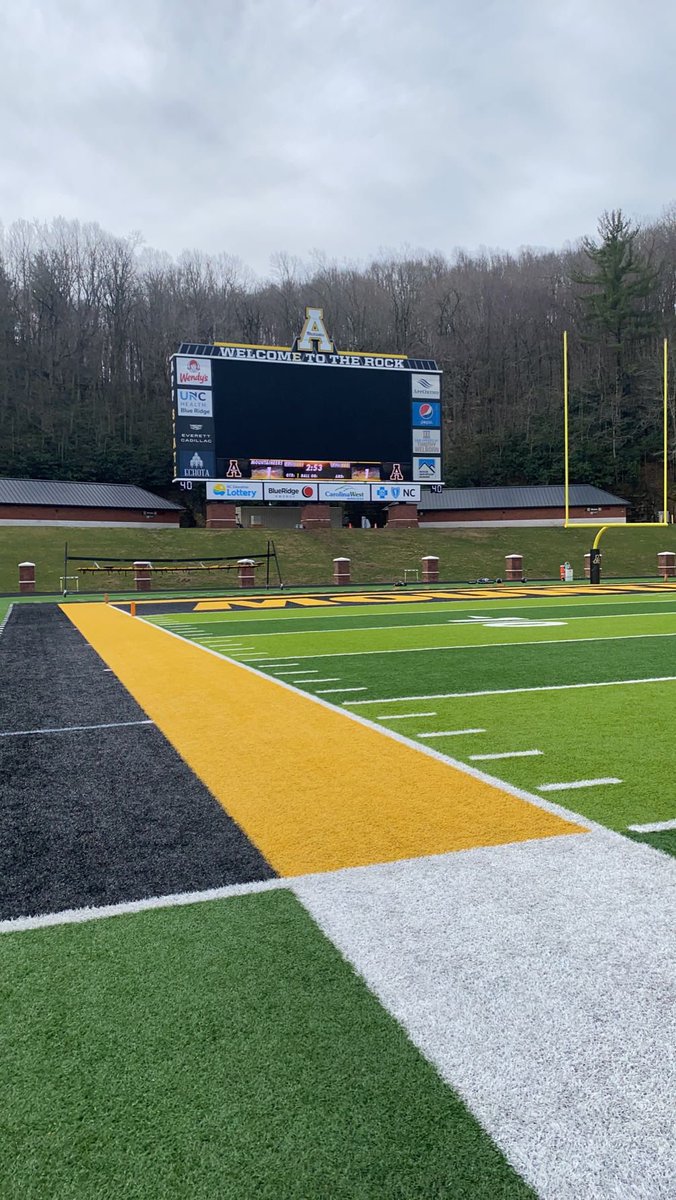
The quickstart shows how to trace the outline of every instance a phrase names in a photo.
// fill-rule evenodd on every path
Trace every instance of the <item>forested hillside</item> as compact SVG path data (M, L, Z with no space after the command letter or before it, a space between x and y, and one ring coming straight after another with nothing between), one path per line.
M308 266L278 255L268 280L257 281L234 256L186 253L177 260L144 248L138 238L116 239L96 226L56 220L49 226L18 222L0 238L0 474L135 482L166 491L171 478L168 356L183 339L289 344L300 329L305 304L322 305L329 330L340 348L395 351L436 358L444 370L446 480L453 485L560 481L562 474L562 332L570 330L572 478L610 487L633 498L636 515L654 516L661 475L662 338L668 335L676 352L676 214L675 210L651 226L635 227L619 212L603 214L595 237L557 252L528 249L516 255L485 251L479 255L414 252L381 256L366 265L333 264L316 256Z

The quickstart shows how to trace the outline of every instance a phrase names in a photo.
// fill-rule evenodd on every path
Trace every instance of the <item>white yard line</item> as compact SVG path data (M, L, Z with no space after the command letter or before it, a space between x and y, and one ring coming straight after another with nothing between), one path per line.
M578 683L563 685L545 685L541 686L444 693L410 695L392 698L346 702L345 705L354 705L394 703L416 701L425 701L431 699L464 698L474 697L568 690L602 687L611 687L676 681L676 676L665 676L661 677L649 677L634 679Z
M302 637L306 634L312 637L343 633L355 634L413 628L419 629L426 628L446 627L450 624L473 623L482 620L501 620L500 616L491 618L489 610L479 616L451 618L447 617L443 620L431 622L404 621L400 624L394 623L381 626L360 626L356 628L344 627L346 628L335 627L323 630L299 630L289 629L259 633L255 635L272 637L293 636ZM662 612L636 613L620 613L594 615L589 613L565 618L566 622L578 620L593 620L648 617L662 617L669 614ZM157 627L180 633L180 629L161 625ZM195 626L198 633L205 627ZM672 596L668 602L674 605L675 601ZM532 619L546 621L546 617ZM406 613L397 613L404 618ZM260 621L267 618L256 618ZM519 606L504 606L515 608ZM502 609L502 605L495 605ZM556 607L570 607L564 605ZM328 615L323 613L323 618Z
M296 676L316 675L318 673L318 669L307 669L299 670L292 669L281 671L275 670L275 676L293 675Z
M312 679L304 680L299 678L290 680L293 682L312 684L330 682L339 682L341 677L323 677L318 679Z
M367 686L363 686L359 687L343 687L327 689L318 689L317 695L320 695L336 693L355 692L367 690Z
M588 779L566 782L558 782L539 785L537 790L544 793L549 792L588 788L603 785L619 784L623 782L621 779L614 777L599 777L601 778Z
M417 733L415 737L429 739L466 735L473 734L481 734L487 731L483 728L467 728L463 729Z
M142 720L66 727L42 728L38 729L4 732L0 732L0 738L74 732L79 731L90 731L104 729L122 728L136 726L149 726L154 725L153 720L146 719Z
M538 749L532 749L530 750L524 750L509 752L490 753L469 755L471 761L484 761L505 759L540 756L544 753Z
M627 827L629 831L645 833L666 831L669 830L676 830L676 819L661 822L657 822L645 824L631 825Z
M298 654L294 657L304 660L328 657L352 657L391 654L441 652L475 649L487 649L539 645L564 645L621 640L629 640L676 637L676 631L665 633L645 633L634 635L613 635L594 637L519 640L495 642L467 643L421 647L405 647L385 649L349 651L338 651L319 653Z
M437 713L432 711L427 712L416 712L392 715L384 714L379 715L376 719L379 720L399 720L424 717L432 717L437 715Z

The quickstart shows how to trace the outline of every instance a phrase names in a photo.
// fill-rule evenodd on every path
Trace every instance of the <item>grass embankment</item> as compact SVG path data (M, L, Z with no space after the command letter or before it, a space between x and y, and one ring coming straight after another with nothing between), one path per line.
M368 530L284 531L179 529L175 530L8 526L0 529L0 593L17 592L19 561L35 561L38 590L57 594L63 569L64 544L67 540L70 553L134 559L259 554L265 550L269 536L274 540L286 585L331 584L333 557L346 556L352 560L352 580L358 584L391 584L403 578L404 568L419 568L423 554L439 555L441 580L467 581L482 577L504 577L506 553L522 553L527 576L531 579L558 578L560 562L571 561L578 579L583 576L583 556L594 537L594 530L566 530L556 527L444 530ZM612 529L603 536L604 570L607 577L657 576L656 555L659 550L676 549L676 529ZM86 575L80 579L81 590L127 590L129 575L112 581ZM199 579L200 585L225 589L235 584L234 575L221 573ZM166 587L180 587L182 580L166 575ZM264 582L264 570L258 569L259 582ZM78 573L73 564L68 573Z

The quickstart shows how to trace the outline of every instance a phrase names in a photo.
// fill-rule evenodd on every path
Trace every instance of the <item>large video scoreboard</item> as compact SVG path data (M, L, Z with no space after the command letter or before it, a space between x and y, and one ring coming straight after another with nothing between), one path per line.
M264 498L293 499L302 494L290 482L319 481L339 487L354 483L355 498L362 493L357 484L400 484L442 481L441 373L434 361L399 356L336 351L327 334L320 309L307 309L303 331L292 347L183 343L172 359L172 385L175 479L185 481L266 482L270 494ZM313 490L312 498L332 498ZM249 488L263 499L263 489Z

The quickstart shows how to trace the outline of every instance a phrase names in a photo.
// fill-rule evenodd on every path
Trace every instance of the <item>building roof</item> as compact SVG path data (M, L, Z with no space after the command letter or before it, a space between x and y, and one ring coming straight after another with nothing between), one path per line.
M564 508L564 485L544 485L540 486L518 486L463 488L445 488L440 492L434 493L425 487L418 507L422 511L477 510L547 508ZM572 507L628 506L630 502L589 484L572 484L569 489L569 502Z
M147 510L169 510L182 511L181 506L157 496L135 485L80 482L48 480L14 479L0 478L0 505L17 505L102 508L117 508Z

